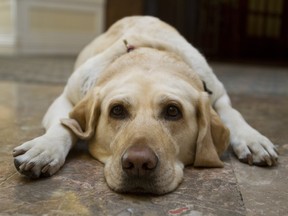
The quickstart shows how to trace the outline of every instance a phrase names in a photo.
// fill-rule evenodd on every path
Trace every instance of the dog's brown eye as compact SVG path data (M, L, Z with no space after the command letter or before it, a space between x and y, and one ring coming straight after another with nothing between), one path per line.
M167 106L165 111L164 118L167 120L180 120L178 119L182 118L182 114L180 110L177 106L173 105L168 105L170 106Z
M114 106L113 106L110 112L110 116L113 118L118 119L122 119L126 118L128 114L127 115L127 110L125 109L123 105L116 105Z

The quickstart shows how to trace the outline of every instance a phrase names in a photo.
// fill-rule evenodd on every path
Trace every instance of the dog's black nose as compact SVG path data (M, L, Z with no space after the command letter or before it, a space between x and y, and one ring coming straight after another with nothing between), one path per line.
M122 158L122 168L128 176L139 177L143 177L149 175L157 166L158 162L158 158L152 149L146 145L134 145L130 147L129 147L123 155Z

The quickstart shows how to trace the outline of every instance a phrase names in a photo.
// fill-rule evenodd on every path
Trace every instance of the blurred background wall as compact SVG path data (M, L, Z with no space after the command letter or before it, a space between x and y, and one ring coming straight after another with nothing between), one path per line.
M0 0L0 54L48 54L57 55L61 54L67 55L76 54L91 40L97 35L103 32L105 21L105 0Z
M282 62L288 62L288 0L120 0L108 0L107 5L106 26L110 26L114 21L126 15L139 14L146 14L156 16L176 27L184 36L202 52L207 56L214 59L237 60L244 60L248 59L261 60L278 60Z
M0 54L77 54L84 45L120 18L131 15L152 15L160 18L174 26L192 43L209 58L223 60L245 60L249 59L288 62L288 0L0 0Z

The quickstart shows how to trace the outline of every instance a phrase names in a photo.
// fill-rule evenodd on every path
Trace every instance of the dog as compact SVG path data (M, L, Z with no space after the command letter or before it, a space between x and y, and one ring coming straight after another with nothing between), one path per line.
M23 144L13 150L14 162L18 172L32 178L54 175L62 166L69 151L79 139L88 141L90 154L104 164L104 173L108 187L117 192L164 194L175 190L182 180L184 166L191 165L198 167L224 167L220 157L230 143L235 154L240 161L250 164L271 166L277 164L278 153L274 145L264 136L247 124L239 112L232 108L229 98L222 84L217 78L203 56L172 27L157 18L146 16L134 16L121 19L100 36L90 43L80 54L75 64L75 70L69 79L63 93L53 102L43 119L43 125L46 130L45 134Z

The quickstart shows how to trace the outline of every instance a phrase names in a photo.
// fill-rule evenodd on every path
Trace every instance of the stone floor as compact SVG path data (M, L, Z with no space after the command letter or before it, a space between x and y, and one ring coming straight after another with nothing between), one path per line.
M214 63L213 67L219 77L225 84L231 96L234 105L244 116L250 124L269 137L274 143L278 144L280 155L279 165L271 168L263 168L252 166L248 166L237 161L230 150L224 155L225 167L221 169L195 169L188 166L185 170L185 177L183 182L177 190L172 193L162 196L125 195L115 193L108 188L103 177L103 167L99 162L90 157L84 143L79 143L69 155L66 165L53 177L37 180L29 180L19 175L15 170L11 153L13 148L23 142L43 133L40 122L48 106L58 94L62 91L64 84L72 69L74 58L33 57L20 57L16 58L0 57L0 215L146 215L191 215L195 216L218 215L222 216L229 215L288 215L288 135L286 126L288 125L288 69Z

